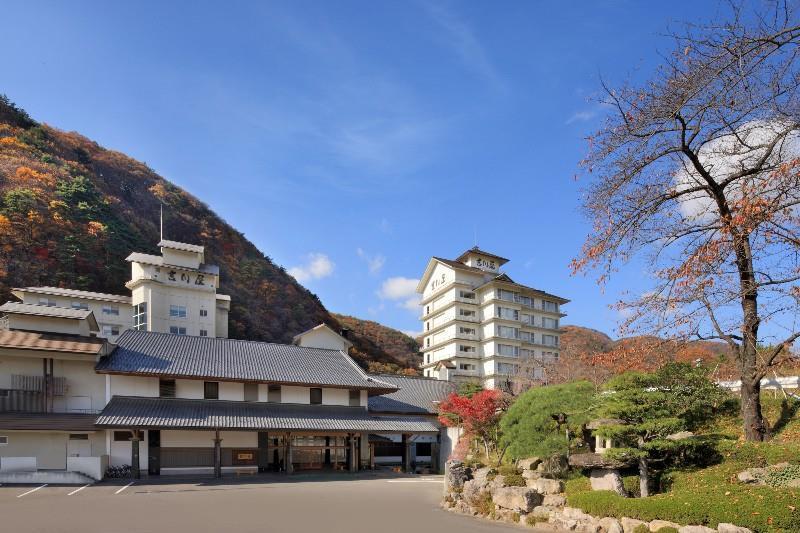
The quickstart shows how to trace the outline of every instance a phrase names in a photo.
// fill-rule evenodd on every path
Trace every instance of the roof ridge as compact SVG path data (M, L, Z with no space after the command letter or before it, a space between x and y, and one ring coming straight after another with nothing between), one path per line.
M217 337L193 335L177 335L165 332L145 331L130 329L123 331L122 335L126 335L130 332L133 335L144 334L164 336L174 336L179 338L196 339L202 339L206 342L217 341L225 341L249 344L261 344L279 346L288 346L302 349L315 350L330 352L341 352L341 350L330 348L324 348L301 346L289 343L283 343L245 339L239 339L224 337Z

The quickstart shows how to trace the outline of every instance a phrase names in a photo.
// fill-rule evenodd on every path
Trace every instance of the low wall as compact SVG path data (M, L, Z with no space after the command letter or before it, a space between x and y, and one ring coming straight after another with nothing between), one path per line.
M8 473L19 472L33 472L37 471L37 457L0 457L0 472Z
M97 457L67 457L67 471L80 473L98 481L103 478L108 467L109 459L109 455L104 455Z

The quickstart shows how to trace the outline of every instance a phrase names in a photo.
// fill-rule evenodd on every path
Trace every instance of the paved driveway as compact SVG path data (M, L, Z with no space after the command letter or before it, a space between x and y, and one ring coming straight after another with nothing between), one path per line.
M0 530L5 532L112 533L164 532L175 533L210 531L228 533L252 532L267 533L297 532L302 533L369 533L481 532L522 531L520 527L495 523L446 512L437 507L442 490L441 477L350 478L306 478L299 476L291 480L258 480L188 481L167 483L140 481L126 487L128 481L116 483L105 482L83 488L74 486L0 486Z

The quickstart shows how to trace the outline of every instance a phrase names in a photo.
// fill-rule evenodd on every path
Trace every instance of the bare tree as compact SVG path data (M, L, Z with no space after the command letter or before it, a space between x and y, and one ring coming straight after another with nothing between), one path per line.
M775 3L768 12L746 13L732 5L730 22L703 26L689 25L681 32L670 34L675 48L649 81L610 88L604 82L604 101L612 110L601 129L591 137L589 154L582 164L591 181L582 204L593 225L580 256L573 261L573 271L597 270L602 282L635 255L644 257L652 273L652 290L642 295L631 295L617 305L629 312L622 329L684 338L719 339L731 345L742 381L742 413L747 440L764 440L770 434L761 412L760 379L785 357L800 333L796 322L800 297L800 97L799 26L793 5ZM760 337L760 326L769 322L769 338ZM762 344L775 346L762 356L757 349Z

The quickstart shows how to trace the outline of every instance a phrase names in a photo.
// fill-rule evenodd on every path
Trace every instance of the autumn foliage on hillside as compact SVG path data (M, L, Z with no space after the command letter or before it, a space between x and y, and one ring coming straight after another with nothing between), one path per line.
M400 373L414 375L418 374L418 368L422 361L417 341L405 334L376 322L333 313L333 318L349 331L350 340L359 345L354 356L358 359L362 353L369 354L382 353L387 357L379 357L371 356L368 365L369 371L377 373Z
M74 132L64 132L36 122L0 94L0 303L9 300L12 287L45 285L122 294L128 293L123 284L130 278L130 266L124 259L132 252L158 253L160 203L164 205L166 238L205 245L207 263L220 265L222 292L231 295L230 337L277 342L291 342L293 336L324 321L340 329L315 295L309 292L202 202L161 177L144 164L115 151L108 150ZM356 338L355 343L366 361L373 358L404 364L383 352L380 346L363 344Z

